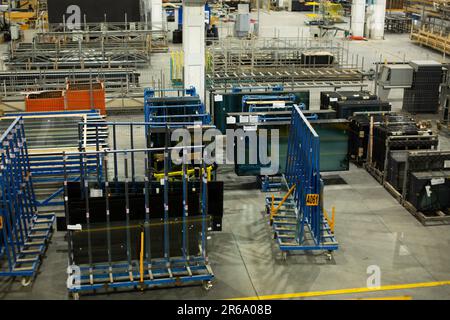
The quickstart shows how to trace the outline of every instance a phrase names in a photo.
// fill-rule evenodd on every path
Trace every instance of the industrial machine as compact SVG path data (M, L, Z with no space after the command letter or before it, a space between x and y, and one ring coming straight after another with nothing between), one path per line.
M330 108L336 111L337 118L347 119L357 112L377 112L381 111L385 112L391 110L391 104L388 102L380 100L377 95L372 94L367 91L339 91L329 92L325 91L321 93L321 109L326 109Z
M407 65L406 63L390 64L386 63L377 65L377 91L379 96L382 100L386 100L389 94L391 89L404 89L403 107L402 110L413 114L420 113L437 113L439 108L439 97L440 87L443 81L443 64L433 61L419 61L410 61Z

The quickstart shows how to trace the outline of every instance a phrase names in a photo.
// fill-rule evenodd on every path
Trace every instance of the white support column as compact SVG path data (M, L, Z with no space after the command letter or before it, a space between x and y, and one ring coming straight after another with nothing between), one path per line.
M204 102L205 90L205 22L204 1L186 0L183 3L183 41L184 63L184 84L185 88L189 88L191 85L195 87L202 101Z
M385 16L386 4L386 0L375 0L375 2L373 6L373 15L371 27L370 36L373 39L383 39L384 37Z
M151 23L152 29L161 30L163 27L163 19L162 4L162 0L147 0L148 2L148 6L150 10L151 16Z
M365 0L353 0L352 2L351 13L351 26L352 34L355 36L364 36L365 11Z

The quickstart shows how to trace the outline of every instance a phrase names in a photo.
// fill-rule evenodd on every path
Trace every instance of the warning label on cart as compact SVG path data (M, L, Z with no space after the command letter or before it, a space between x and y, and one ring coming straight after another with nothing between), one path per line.
M3 229L3 217L0 217L0 230Z
M309 206L318 206L319 204L319 194L307 194L306 199L306 205Z

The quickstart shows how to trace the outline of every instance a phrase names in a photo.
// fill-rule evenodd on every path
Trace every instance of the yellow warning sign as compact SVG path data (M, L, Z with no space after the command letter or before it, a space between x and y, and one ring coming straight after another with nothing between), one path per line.
M306 205L309 206L318 206L319 204L319 194L307 194L306 199Z

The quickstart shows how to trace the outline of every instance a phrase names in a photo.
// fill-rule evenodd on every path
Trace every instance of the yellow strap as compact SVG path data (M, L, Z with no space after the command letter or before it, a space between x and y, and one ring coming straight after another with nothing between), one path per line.
M141 232L141 238L140 255L140 282L143 282L144 280L144 265L143 261L144 255L144 232Z
M335 218L335 207L332 207L332 215L331 220L330 220L328 215L325 209L323 209L324 216L327 221L330 228L332 234L334 234Z
M213 167L211 166L210 166L206 168L207 176L207 180L210 181L211 181ZM182 176L183 172L181 171L172 171L174 172L169 172L168 175L170 177L178 176ZM157 173L159 174L154 174L155 179L160 179L164 178L164 173ZM188 176L190 176L195 173L195 169L190 169L186 171Z
M291 194L295 188L295 185L293 185L289 190L287 193L280 202L276 208L271 210L270 221L273 221L273 217L278 211Z

